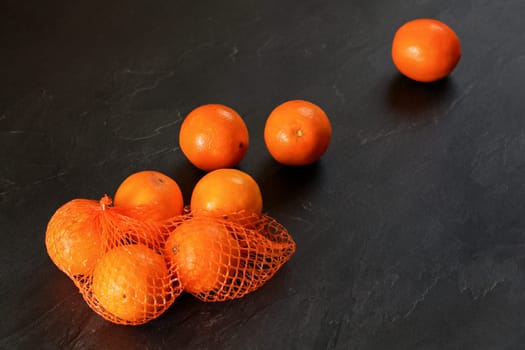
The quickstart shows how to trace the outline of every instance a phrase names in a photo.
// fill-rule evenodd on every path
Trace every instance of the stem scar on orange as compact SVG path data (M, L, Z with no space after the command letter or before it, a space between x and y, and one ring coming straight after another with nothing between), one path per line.
M114 196L114 206L137 207L141 207L149 209L145 211L148 215L150 219L159 221L174 217L182 214L184 205L182 193L179 186L175 180L168 176L160 172L152 170L147 170L134 173L127 177L119 186Z
M218 104L207 104L196 108L190 112L182 122L179 135L179 142L182 152L193 165L202 170L209 171L221 168L232 167L236 166L243 158L247 151L249 144L249 135L247 127L241 116L233 109L224 105Z
M238 267L240 256L240 245L232 236L226 227L219 221L215 220L211 217L202 216L193 218L180 224L170 235L166 242L165 249L165 255L170 263L178 268L178 276L184 290L193 294L208 293L214 290L217 291L228 282L230 272Z
M421 18L405 22L396 32L392 44L392 49L391 53L394 64L401 73L410 78L416 81L423 82L432 82L443 78L449 75L455 68L461 57L461 47L459 38L453 30L447 25L439 20L425 18Z
M194 215L204 212L212 212L218 214L229 214L243 212L248 214L252 213L258 215L262 213L263 201L261 191L256 181L247 173L237 169L218 169L204 175L197 183L194 187L191 197L190 208Z
M275 108L267 118L264 130L264 140L267 148L273 158L278 162L285 165L297 166L308 165L317 161L326 151L330 142L332 131L331 123L325 112L317 105L308 101L300 100L292 100L283 103Z
M168 268L163 256L142 244L118 246L105 254L95 268L93 273L92 288L93 296L98 304L103 307L100 314L110 319L117 317L124 321L136 324L143 323L158 316L170 306L174 298L170 294L170 277Z

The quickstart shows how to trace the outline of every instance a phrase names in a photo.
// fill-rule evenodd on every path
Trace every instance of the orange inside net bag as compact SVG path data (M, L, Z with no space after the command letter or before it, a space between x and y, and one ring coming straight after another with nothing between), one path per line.
M225 301L240 298L262 286L291 258L296 249L296 244L286 229L274 219L267 215L245 214L241 213L225 216L206 214L193 215L189 213L168 223L170 233L164 248L164 253L168 260L171 268L176 268L183 289L201 300L209 302Z
M45 242L48 254L57 267L72 279L90 308L107 320L117 324L136 325L145 323L161 315L182 291L175 266L168 267L167 260L163 254L162 227L152 221L137 219L145 216L134 208L112 207L109 196L104 196L100 201L85 199L75 199L61 206L51 218L47 226Z

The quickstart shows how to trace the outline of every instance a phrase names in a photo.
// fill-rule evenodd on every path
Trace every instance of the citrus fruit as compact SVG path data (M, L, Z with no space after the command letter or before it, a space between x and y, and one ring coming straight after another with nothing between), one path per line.
M424 18L409 21L402 25L396 32L392 44L392 58L395 65L402 74L414 80L422 82L432 82L443 78L449 75L456 66L460 59L461 55L461 47L459 38L453 30L447 25L439 20Z
M53 215L49 221L47 226L45 240L47 252L53 262L60 270L64 272L70 277L81 275L86 275L91 273L95 265L104 252L104 244L102 235L94 223L96 216L102 209L98 201L86 199L74 199L61 206Z
M192 192L190 206L191 210L194 215L204 212L210 212L224 214L229 214L239 212L253 213L259 215L262 211L262 195L259 187L256 181L247 173L237 169L226 168L212 171L203 176L196 184Z
M204 216L193 218L180 224L170 235L166 242L165 249L165 255L170 263L178 268L178 276L184 290L193 294L201 294L220 289L228 281L230 269L235 267L239 264L240 248L238 242L231 236L227 229L221 222L209 217Z
M166 263L162 255L142 244L119 246L107 252L100 260L93 271L92 292L94 298L103 309L100 313L106 318L111 319L115 317L127 322L139 324L156 317L168 308L174 299L170 294L170 277Z
M264 140L267 148L273 158L278 162L285 165L297 166L308 165L317 161L326 151L330 142L332 131L331 124L325 112L317 105L308 101L300 100L292 100L283 103L276 107L267 118L264 130Z
M174 217L182 214L184 205L182 193L179 186L175 180L168 176L158 171L150 170L144 170L129 175L119 186L114 196L114 203L115 207L119 206L130 207L141 207L149 219L159 221Z
M248 130L244 121L240 115L233 109L224 105L218 104L207 104L196 108L190 112L182 122L179 135L179 142L182 152L193 165L202 170L209 171L221 168L232 167L236 166L242 159L246 153L249 145L249 137Z

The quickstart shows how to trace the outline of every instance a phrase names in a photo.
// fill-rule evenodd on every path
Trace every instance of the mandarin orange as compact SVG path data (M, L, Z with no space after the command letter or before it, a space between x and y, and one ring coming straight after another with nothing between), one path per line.
M45 241L47 252L54 264L71 278L78 275L89 275L104 252L104 240L101 231L94 225L97 216L103 210L100 203L96 200L84 199L74 199L61 206L53 215L48 223L45 237Z
M197 215L203 212L208 212L224 214L230 214L240 212L253 213L257 215L261 214L263 205L262 195L259 187L255 179L245 172L237 169L217 169L205 175L198 181L193 190L191 197L190 207L193 214Z
M158 316L168 308L173 301L174 297L170 292L170 276L167 265L162 255L142 244L116 246L104 255L94 269L92 284L92 293L96 304L104 308L100 310L101 315L110 320L119 323L141 324Z
M187 292L198 295L212 292L228 282L230 270L238 266L240 255L240 249L239 244L231 235L221 222L206 216L193 218L180 224L170 235L166 242L165 249L165 254L172 266L176 266L182 287Z
M234 110L227 106L219 104L207 104L196 108L190 112L182 122L179 135L179 142L182 152L193 165L202 170L209 171L221 168L232 167L238 165L245 155L249 146L249 135L247 127L241 116Z
M406 76L416 81L423 82L432 82L443 78L449 75L454 69L458 63L461 57L461 46L460 41L456 33L446 24L438 20L426 18L420 18L404 23L396 32L392 44L391 54L393 62L400 72Z
M267 148L272 157L278 162L285 165L296 166L308 165L317 161L326 151L330 142L332 133L332 129L330 121L325 112L317 105L311 102L302 100L292 100L283 103L276 107L267 118L264 130L264 140Z
M174 217L182 214L184 205L183 196L178 183L170 177L158 171L152 170L144 170L129 175L119 186L114 196L114 203L115 207L139 207L144 214L150 220L160 221Z

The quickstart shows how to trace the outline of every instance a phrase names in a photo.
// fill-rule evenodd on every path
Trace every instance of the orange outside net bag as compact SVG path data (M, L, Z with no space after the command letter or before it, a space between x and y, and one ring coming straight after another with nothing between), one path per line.
M163 248L164 242L162 226L152 221L138 219L145 217L137 209L112 207L110 198L105 196L99 201L84 199L75 199L65 204L57 210L50 220L46 232L46 246L48 253L55 265L73 280L90 308L107 320L118 324L133 325L143 324L161 315L182 291L175 266L168 267Z
M176 268L183 289L201 300L209 302L225 301L243 297L247 294L256 290L268 281L291 257L296 249L296 244L287 230L274 219L267 215L244 214L240 213L223 216L201 213L194 215L189 213L166 223L166 229L171 232L164 247L165 253L171 267Z

